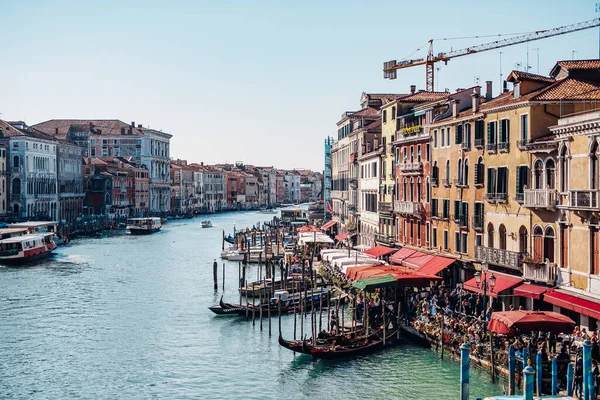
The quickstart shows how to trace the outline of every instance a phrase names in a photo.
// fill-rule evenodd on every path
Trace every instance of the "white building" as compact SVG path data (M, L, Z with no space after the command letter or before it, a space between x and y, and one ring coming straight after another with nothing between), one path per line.
M152 129L146 128L142 128L143 132L141 147L141 158L140 163L146 166L149 172L149 191L150 205L149 209L150 213L168 213L170 210L170 142L172 135Z
M298 203L300 199L300 186L301 178L299 173L292 171L286 171L284 177L285 196L286 200L290 203Z
M372 247L376 245L375 240L375 236L379 231L378 198L379 188L381 180L380 167L380 151L376 151L365 154L359 158L359 232L360 244Z

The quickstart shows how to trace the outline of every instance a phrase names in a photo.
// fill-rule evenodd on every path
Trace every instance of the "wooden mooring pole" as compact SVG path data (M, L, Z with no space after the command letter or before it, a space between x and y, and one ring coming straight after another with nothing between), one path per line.
M213 271L214 289L215 291L218 290L218 280L217 273L218 265L216 260L215 258L213 265Z

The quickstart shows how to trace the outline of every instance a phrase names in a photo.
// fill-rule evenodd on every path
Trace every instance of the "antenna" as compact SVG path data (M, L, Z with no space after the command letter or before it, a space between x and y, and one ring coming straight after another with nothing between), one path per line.
M502 74L502 51L500 51L499 54L499 59L500 57L499 63L500 81L500 86L499 84L501 94L502 92L503 83Z
M474 76L474 82L477 87L480 83L480 76Z
M540 51L539 47L537 48L533 48L532 51L536 51L537 57L537 72L536 72L539 76L539 49Z

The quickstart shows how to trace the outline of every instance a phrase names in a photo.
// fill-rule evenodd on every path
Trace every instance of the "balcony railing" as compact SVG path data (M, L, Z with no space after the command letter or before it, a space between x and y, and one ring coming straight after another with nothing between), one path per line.
M410 215L418 215L421 213L422 209L421 203L417 202L405 201L394 201L394 212L399 214Z
M482 148L484 145L484 139L482 138L475 138L474 141L474 146L478 148Z
M454 185L457 187L467 187L466 181L465 183L463 179L457 179L459 178L455 179L454 180Z
M486 201L491 202L506 202L509 196L505 193L487 193L485 196Z
M431 180L431 185L437 187L439 182L438 178L436 177L432 177Z
M399 130L397 135L396 142L400 143L404 143L418 140L429 139L429 135L424 132L422 126L416 126L418 127L404 128Z
M482 246L476 246L475 253L475 258L482 262L484 261L496 265L517 270L521 270L522 262L524 254L522 253L499 249Z
M497 146L498 150L498 151L503 152L508 152L510 147L509 144L509 142L499 142Z
M442 184L446 187L450 187L451 185L451 180L447 178L443 178L442 180Z
M378 210L380 213L384 213L391 214L394 210L393 204L390 202L379 202L378 205Z
M584 209L597 209L598 205L598 190L569 190L569 205L571 208Z
M407 135L414 135L419 133L423 131L423 129L422 125L415 125L417 126L405 127L400 130L400 132L401 134L406 136Z
M471 146L470 142L466 141L462 141L464 142L461 142L461 149L464 150L470 150Z
M514 199L517 203L522 204L523 204L524 200L524 193L516 193Z
M523 195L524 195L523 206L531 208L553 208L557 205L558 201L558 193L556 189L525 189Z
M544 283L550 285L555 285L556 281L558 277L558 266L554 263L549 263L523 262L523 279L528 280Z
M468 216L462 215L463 214L453 215L453 221L461 227L468 227Z
M488 143L486 147L486 150L492 152L497 150L497 144L495 143Z
M476 229L483 229L484 223L484 216L482 215L474 215L473 218L473 228Z
M393 245L394 243L395 242L393 237L389 235L381 233L377 233L373 236L375 236L375 241L386 245Z
M520 149L526 149L527 145L529 142L529 140L524 140L522 139L517 141L517 148Z
M14 201L20 201L21 195L19 194L12 194L11 196L11 200Z
M399 168L402 172L406 173L415 172L421 172L423 168L423 164L420 162L406 162L408 163L403 163L399 164Z

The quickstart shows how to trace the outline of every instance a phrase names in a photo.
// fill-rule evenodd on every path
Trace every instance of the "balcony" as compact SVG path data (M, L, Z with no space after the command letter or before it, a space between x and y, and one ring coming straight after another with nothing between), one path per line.
M453 215L453 221L461 227L464 228L468 228L468 216L462 215L463 214Z
M381 233L377 233L373 236L375 236L375 241L382 244L387 245L394 245L395 241L393 237L389 235Z
M597 210L598 206L598 190L569 190L569 207L573 209L588 210Z
M391 214L394 210L393 204L390 202L378 202L378 209L379 213Z
M523 204L525 207L532 208L550 209L554 209L558 203L558 193L556 189L525 189L523 195L524 195Z
M523 262L523 279L538 282L554 286L558 277L558 268L556 264L547 262L545 263L527 262Z
M495 265L520 271L524 254L522 253L499 249L482 246L476 246L475 253L475 258L481 262L487 262Z
M412 127L404 128L399 131L397 136L396 143L401 144L421 140L427 140L430 138L428 134L425 133L421 125Z
M20 166L18 167L10 167L11 174L12 172L13 174L22 172L22 168Z
M469 151L471 148L471 146L470 142L463 141L460 146L462 150Z
M349 186L354 189L356 189L358 186L358 180L355 178L351 178L349 181Z
M509 142L501 142L497 144L498 151L501 152L508 152L510 147L509 144Z
M452 186L451 185L451 180L448 178L443 178L442 181L443 186L448 187Z
M462 188L467 187L467 185L465 181L464 183L462 179L454 179L454 185L457 187Z
M482 230L484 225L484 216L482 215L474 215L473 218L473 228L477 230Z
M508 197L509 196L505 193L487 193L485 196L485 200L489 202L490 203L503 203L507 201Z
M399 164L399 168L403 173L408 174L418 174L422 172L423 168L423 164L420 162L415 162L411 163L409 162L407 163L403 163Z
M525 140L521 139L523 140L518 140L516 144L517 144L517 148L521 150L525 150L527 147L528 142L529 144L529 140Z
M399 214L415 216L419 216L422 212L422 208L421 203L417 202L405 201L394 201L394 212Z
M493 152L497 151L497 144L495 143L488 143L486 147L486 150L489 152Z
M432 186L437 187L439 182L438 178L436 177L432 177L431 180L431 184Z
M524 200L524 193L516 193L514 199L517 203L522 204L523 204Z
M14 201L18 201L16 202L20 201L21 195L19 194L12 194L11 196L11 200Z
M474 142L474 146L477 148L483 148L484 146L484 139L482 138L475 138Z

